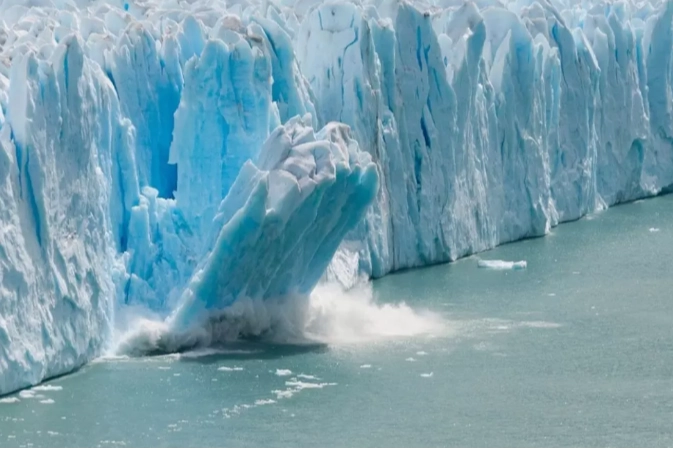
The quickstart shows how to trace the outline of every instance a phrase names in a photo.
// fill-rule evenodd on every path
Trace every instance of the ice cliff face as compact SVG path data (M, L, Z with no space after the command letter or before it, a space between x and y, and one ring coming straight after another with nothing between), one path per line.
M673 3L522 1L503 4L498 1L411 3L383 0L362 4L308 0L271 2L6 0L0 4L0 394L71 370L100 353L110 341L116 311L127 305L141 305L165 317L167 327L183 332L244 297L256 301L308 294L322 276L351 286L359 277L378 277L394 270L447 261L523 237L544 235L552 226L613 204L659 193L673 184Z
M349 4L322 4L306 14L295 36L297 59L314 92L319 121L338 119L352 126L356 139L378 160L384 188L359 231L349 236L356 244L360 269L377 277L394 270L455 259L505 242L544 234L559 222L576 219L595 209L652 194L671 184L671 147L666 132L670 107L670 54L671 2L659 6L593 3L566 10L561 3L519 2L503 6L495 2L436 5L425 10L404 3L384 1L369 9Z

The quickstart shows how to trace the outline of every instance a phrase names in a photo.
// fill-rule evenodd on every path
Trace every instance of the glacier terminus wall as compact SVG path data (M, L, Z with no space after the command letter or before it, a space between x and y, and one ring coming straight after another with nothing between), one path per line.
M116 316L126 307L141 307L161 317L171 332L189 332L243 299L260 303L307 296L319 282L336 280L348 289L359 279L380 277L392 271L450 261L506 242L547 234L552 227L614 204L662 193L673 184L673 2L535 0L328 1L316 0L5 0L0 3L0 395L70 371L106 351L114 337Z

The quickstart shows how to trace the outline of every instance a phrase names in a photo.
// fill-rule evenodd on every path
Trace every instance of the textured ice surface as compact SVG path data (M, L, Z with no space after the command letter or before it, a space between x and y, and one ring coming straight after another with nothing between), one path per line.
M673 2L477 1L440 0L410 4L395 0L377 0L361 4L315 0L252 1L6 0L0 3L0 394L73 369L102 353L124 308L149 309L173 329L186 329L243 298L255 305L285 295L307 295L322 276L351 287L360 277L378 277L394 270L447 261L520 238L543 235L561 221L572 220L609 205L659 193L673 185Z

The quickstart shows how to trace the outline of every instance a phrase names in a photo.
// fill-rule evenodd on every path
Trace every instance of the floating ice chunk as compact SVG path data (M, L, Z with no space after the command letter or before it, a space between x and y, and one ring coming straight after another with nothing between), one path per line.
M373 368L371 364L364 364L360 366L360 368L365 369Z
M275 374L282 377L284 376L288 376L292 375L292 371L288 369L276 369Z
M649 228L649 232L654 233L661 231L659 230L661 229L657 228L651 227L653 228Z
M479 260L477 265L481 268L485 268L497 270L518 270L527 268L527 261L515 261L493 260Z
M418 351L416 354L420 356L424 356L428 354L426 351Z
M432 372L428 373L423 373L419 375L424 378L428 378L433 377L434 373Z
M272 393L277 395L277 399L291 398L297 391L293 389L287 389L285 390L273 390Z
M7 404L20 402L20 399L16 397L7 397L3 398L0 398L0 403L4 403Z
M303 374L299 374L295 377L300 378L301 378L309 380L319 380L319 378L315 376L311 375Z
M327 386L336 386L338 383L331 382L317 383L300 381L298 380L291 380L285 382L286 385L294 388L299 391L306 389L321 389Z
M256 402L253 404L257 406L268 405L273 404L277 402L276 400L270 399L262 399L254 401Z
M244 369L239 366L234 366L233 368L226 366L222 366L216 370L226 373L240 372Z
M338 384L334 383L320 383L306 382L293 378L293 379L286 381L285 384L288 388L284 390L273 390L272 393L276 395L277 399L284 399L293 397L296 394L306 389L321 389L328 386L334 386Z
M52 399L48 398L46 399L40 400L40 403L45 404L53 404L56 402Z
M415 362L416 360L416 359L412 357L409 357L404 360L410 362Z
M32 388L31 390L36 391L59 391L63 390L63 387L58 385L53 385L48 384L44 385L39 385Z

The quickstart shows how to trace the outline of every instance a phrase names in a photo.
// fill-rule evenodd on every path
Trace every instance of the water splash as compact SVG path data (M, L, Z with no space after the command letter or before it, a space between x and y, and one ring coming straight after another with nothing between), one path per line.
M293 344L319 344L334 345L370 342L393 338L444 334L448 332L447 322L438 314L425 310L416 310L405 304L380 304L375 301L371 285L365 284L346 291L334 284L324 284L317 287L309 297L290 297L279 300L251 300L247 298L239 299L231 307L212 314L207 321L186 331L178 331L172 328L169 321L160 319L139 309L126 310L121 319L112 353L116 355L153 355L189 351L250 339L272 343Z

